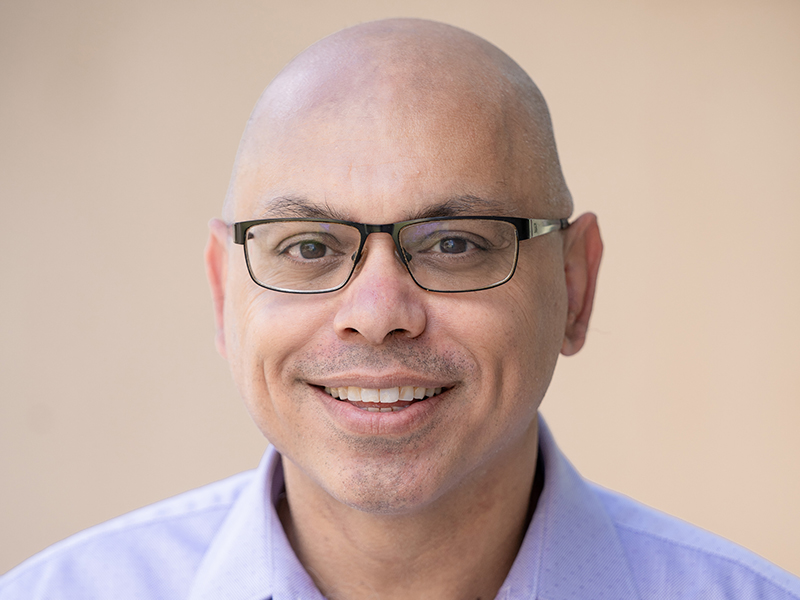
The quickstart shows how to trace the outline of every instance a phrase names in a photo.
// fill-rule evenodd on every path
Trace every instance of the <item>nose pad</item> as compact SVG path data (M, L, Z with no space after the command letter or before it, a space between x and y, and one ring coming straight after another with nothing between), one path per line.
M395 244L395 253L401 263L405 266L412 260L412 255L396 243ZM353 253L349 259L354 262L353 268L356 268L362 260L366 246L366 240L364 245ZM373 231L367 235L372 235Z

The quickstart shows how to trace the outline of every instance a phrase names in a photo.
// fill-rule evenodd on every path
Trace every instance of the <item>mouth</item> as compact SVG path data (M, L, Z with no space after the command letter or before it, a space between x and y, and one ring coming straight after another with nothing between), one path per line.
M345 387L323 387L325 392L339 401L346 402L358 409L371 412L399 412L416 403L438 395L449 389L445 387L428 388L416 386L402 386L390 388L371 389L353 386Z

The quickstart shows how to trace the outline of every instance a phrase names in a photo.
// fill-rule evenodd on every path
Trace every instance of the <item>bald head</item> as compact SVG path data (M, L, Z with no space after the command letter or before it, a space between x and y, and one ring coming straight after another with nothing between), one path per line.
M432 161L470 166L479 152L484 162L496 163L497 174L508 198L523 197L534 203L535 216L565 217L572 213L571 198L561 172L547 106L535 83L512 59L490 43L463 30L439 23L413 19L395 19L368 23L345 29L314 44L290 62L265 90L250 117L241 142L225 205L225 220L234 220L235 206L241 197L253 192L253 179L278 183L288 171L303 170L309 155L305 145L321 140L327 151L319 160L330 161L332 168L342 167L339 158L353 151L353 144L366 138L401 142Z

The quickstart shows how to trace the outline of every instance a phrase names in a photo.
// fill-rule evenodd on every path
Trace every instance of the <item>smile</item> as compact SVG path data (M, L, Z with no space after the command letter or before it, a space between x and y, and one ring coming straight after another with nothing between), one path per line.
M430 388L409 386L375 389L364 388L353 386L347 387L325 387L324 391L336 399L349 402L357 408L372 412L395 412L403 410L414 402L435 396L447 389L442 387Z

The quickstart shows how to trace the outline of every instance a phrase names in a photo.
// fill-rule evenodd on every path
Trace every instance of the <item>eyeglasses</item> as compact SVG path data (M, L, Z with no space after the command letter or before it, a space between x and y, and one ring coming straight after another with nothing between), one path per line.
M246 262L251 277L256 284L273 291L304 294L332 292L345 287L359 262L368 236L372 233L387 233L392 236L400 259L417 285L427 291L451 293L483 290L501 285L511 279L516 268L520 240L529 239L568 227L568 219L547 220L506 217L463 216L459 217L428 218L378 225L336 220L283 218L245 221L234 223L234 242L244 246Z

